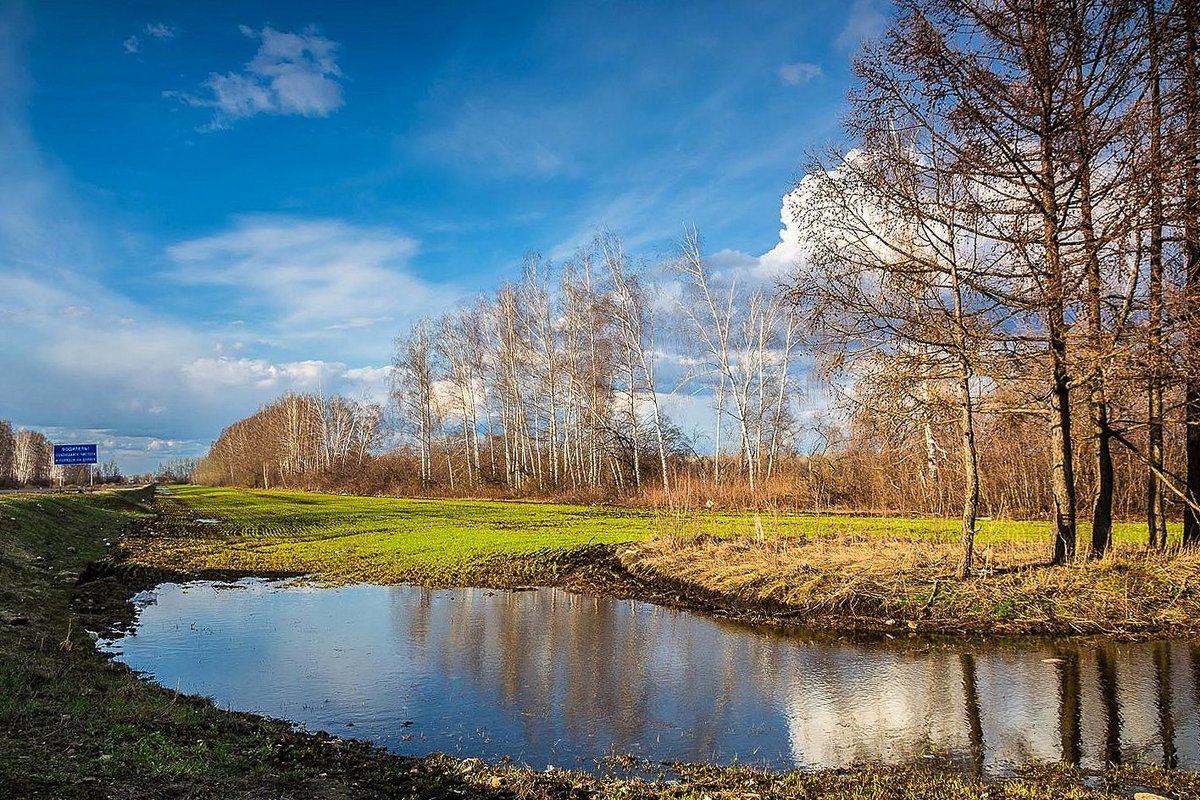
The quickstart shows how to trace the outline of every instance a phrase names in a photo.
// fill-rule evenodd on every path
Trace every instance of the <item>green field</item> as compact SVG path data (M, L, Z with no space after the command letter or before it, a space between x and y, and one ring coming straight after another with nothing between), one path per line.
M754 513L650 511L630 508L491 501L401 499L189 486L171 487L171 498L164 503L174 534L134 544L133 560L159 567L268 573L315 573L328 582L373 581L418 581L433 584L461 583L487 574L489 562L506 557L505 573L542 574L547 556L581 546L638 541L666 535L752 536L756 530ZM902 537L926 541L956 540L958 521L945 519L765 513L759 515L764 536ZM1001 542L1050 542L1047 522L985 520L980 522L979 547ZM1143 536L1141 524L1125 523L1117 526L1117 540L1136 544ZM1090 533L1081 525L1081 548ZM216 520L199 525L189 524L192 519Z
M647 538L656 532L656 518L647 512L623 509L483 501L433 501L199 487L172 487L170 497L159 500L170 535L132 543L134 560L159 567L195 570L230 570L254 573L315 573L328 582L412 580L433 584L457 583L486 570L486 562L499 556L520 556L530 576L545 566L538 557L588 544L610 544ZM212 519L215 523L190 524L190 519Z

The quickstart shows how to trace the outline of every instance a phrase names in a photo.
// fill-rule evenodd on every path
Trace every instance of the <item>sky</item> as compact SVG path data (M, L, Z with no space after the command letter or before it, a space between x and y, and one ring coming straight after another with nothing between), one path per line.
M748 264L781 252L781 200L794 186L808 154L837 138L854 49L885 22L884 0L818 2L288 3L0 2L0 419L42 430L57 442L94 441L128 473L152 469L160 460L201 455L223 427L290 388L382 397L394 338L415 318L438 313L517 276L527 251L562 260L602 228L618 232L632 253L669 254L687 224L699 228L711 253Z

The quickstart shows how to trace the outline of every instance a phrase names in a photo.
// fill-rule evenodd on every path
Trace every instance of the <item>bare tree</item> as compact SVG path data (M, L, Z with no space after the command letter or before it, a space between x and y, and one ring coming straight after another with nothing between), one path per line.
M10 422L6 420L0 420L0 486L6 486L14 484L16 480L14 467L15 441L13 429Z
M392 397L404 416L413 421L415 437L420 459L420 476L422 481L427 484L433 481L433 461L432 446L436 422L435 418L434 379L431 341L427 323L422 321L413 325L408 335L397 341L393 364Z
M655 441L659 457L661 482L664 492L669 492L669 479L663 421L655 380L654 349L654 328L649 306L639 280L631 271L619 240L613 233L601 236L600 249L603 254L611 286L616 321L624 351L625 366L635 475L635 484L640 485L638 434L638 398L643 398L650 404Z

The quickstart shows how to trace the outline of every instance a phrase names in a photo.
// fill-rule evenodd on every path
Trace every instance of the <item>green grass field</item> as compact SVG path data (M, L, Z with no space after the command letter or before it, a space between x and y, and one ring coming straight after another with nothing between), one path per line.
M531 576L545 567L543 556L585 545L631 542L667 535L751 536L757 530L753 513L654 511L606 506L585 506L493 501L400 499L206 487L173 486L172 500L164 504L179 524L198 518L217 521L199 526L205 534L176 535L134 543L133 560L159 567L273 573L316 573L329 582L414 580L434 584L465 582L487 572L486 563L498 557L522 560ZM958 522L945 519L763 513L759 516L765 536L878 536L944 541L957 539ZM998 542L1050 542L1047 522L983 520L980 525L979 547ZM1140 524L1126 523L1117 527L1117 540L1135 544L1143 536ZM1090 533L1080 527L1081 547Z

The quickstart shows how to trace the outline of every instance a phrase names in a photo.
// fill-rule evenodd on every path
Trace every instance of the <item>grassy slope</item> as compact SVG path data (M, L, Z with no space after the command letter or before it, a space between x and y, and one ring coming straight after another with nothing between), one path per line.
M354 798L400 797L559 800L583 798L640 800L729 799L747 797L907 800L930 798L1009 800L1049 797L1098 800L1129 796L1128 785L1143 785L1180 797L1200 795L1197 775L1112 769L1088 786L1077 771L1055 768L985 786L962 777L906 768L772 775L741 769L683 767L679 782L620 781L567 773L535 773L437 756L417 760L388 755L364 745L295 732L282 723L217 710L206 701L182 696L138 680L130 671L97 655L73 611L123 601L136 584L103 543L151 517L136 495L89 496L0 496L0 612L28 620L19 626L0 621L0 796L74 798Z
M878 539L838 537L804 540L765 540L667 537L638 544L621 551L625 569L646 582L677 586L679 590L724 599L727 604L770 609L812 627L874 631L914 630L951 634L1095 634L1134 638L1156 635L1197 635L1200 625L1200 553L1150 554L1129 545L1121 545L1107 558L1054 567L1046 566L1043 548L1019 541L987 545L974 578L959 581L954 575L959 553L955 545L891 537Z

